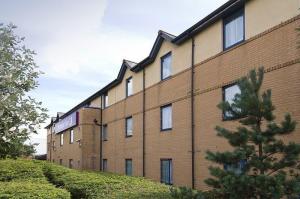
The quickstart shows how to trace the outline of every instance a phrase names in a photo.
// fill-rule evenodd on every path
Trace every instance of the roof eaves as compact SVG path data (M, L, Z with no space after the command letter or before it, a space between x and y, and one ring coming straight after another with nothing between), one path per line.
M207 27L212 24L219 19L223 17L227 14L232 12L232 11L237 9L241 7L245 2L247 0L230 0L224 4L205 17L201 20L189 28L172 40L172 42L176 44L180 44L182 43L192 36L193 36L201 31Z

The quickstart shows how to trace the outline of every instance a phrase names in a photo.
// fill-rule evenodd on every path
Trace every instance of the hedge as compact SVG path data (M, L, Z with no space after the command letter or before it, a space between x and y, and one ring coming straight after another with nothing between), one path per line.
M3 199L9 198L18 199L42 199L40 198L47 199L69 199L71 194L67 191L63 189L55 188L56 187L50 184L31 182L33 181L27 181L22 181L0 182L0 198Z
M101 172L81 171L71 169L51 163L42 161L22 160L0 160L0 198L71 198L77 199L82 198L134 198L149 199L172 198L170 193L169 186L158 183L139 177L133 177Z
M50 199L55 198L68 199L70 198L70 194L67 190L56 188L53 184L49 183L47 178L45 177L41 166L29 160L11 160L9 159L5 160L0 160L0 199L13 198L18 199L41 198Z
M26 160L12 160L8 159L6 160L1 160L0 163L0 181L9 181L19 179L32 179L30 178L37 179L45 179L44 175L42 170L38 165L34 164L34 162Z
M44 174L48 177L49 181L58 186L61 186L71 192L72 198L150 198L171 198L169 186L164 185L139 177L134 177L118 175L109 173L81 171L73 170L57 165L48 163L44 165Z

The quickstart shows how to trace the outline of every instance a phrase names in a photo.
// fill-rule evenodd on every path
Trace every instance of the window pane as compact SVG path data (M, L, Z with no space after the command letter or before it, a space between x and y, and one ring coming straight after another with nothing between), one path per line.
M235 85L225 88L225 101L229 102L229 104L232 104L233 102L233 100L236 94L240 94L240 87L239 89L238 85Z
M107 140L107 125L103 125L102 139L105 140Z
M247 160L240 160L238 163L234 164L228 164L224 165L224 169L227 171L230 171L238 175L239 175L243 172L243 168L244 169L247 162L245 161Z
M103 168L102 167L103 171L107 171L107 159L103 159L103 166L102 164Z
M227 48L243 40L244 38L244 18L243 14L241 14L234 17L225 24L225 31L224 29L225 35L225 48Z
M63 132L60 136L60 145L63 145Z
M164 79L170 76L171 74L171 63L172 57L170 53L169 55L165 56L162 60L162 79Z
M133 92L132 87L132 78L131 78L127 80L127 96L128 96L132 95Z
M69 159L69 168L73 168L73 159Z
M133 129L132 131L133 127L132 129L133 125L133 121L132 118L127 118L126 121L126 135L129 136L133 134Z
M172 184L172 160L161 160L161 182L168 184Z
M126 175L130 175L131 177L132 173L132 160L129 160L129 159L125 161L125 166L126 168L125 169Z
M172 106L166 106L168 107L163 107L162 110L162 129L168 129L172 128Z
M107 93L104 97L104 108L107 107L108 107L108 97Z
M224 97L225 101L226 101L230 104L234 103L233 102L233 100L236 94L240 94L241 92L239 87L237 86L239 85L235 85L225 88L224 93ZM227 118L233 116L228 112L224 112L225 119L227 116Z
M73 143L74 141L74 130L72 128L70 131L70 143Z

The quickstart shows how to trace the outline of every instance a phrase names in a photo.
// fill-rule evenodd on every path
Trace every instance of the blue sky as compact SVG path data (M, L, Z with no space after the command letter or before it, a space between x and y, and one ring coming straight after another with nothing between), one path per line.
M182 32L227 1L225 0L153 0L149 1L144 0L46 0L0 0L0 23L7 23L11 22L18 26L17 34L26 38L25 43L27 47L34 50L37 54L35 58L36 62L44 73L39 79L40 87L31 93L49 109L49 115L54 116L58 111L66 112L104 86L116 77L123 59L139 62L149 54L159 29L177 35ZM37 135L32 135L31 143L40 143L36 151L40 154L46 152L46 131L42 128Z

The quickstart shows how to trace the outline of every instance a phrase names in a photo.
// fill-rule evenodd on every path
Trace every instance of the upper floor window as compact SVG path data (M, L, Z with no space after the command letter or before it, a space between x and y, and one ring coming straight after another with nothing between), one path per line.
M132 174L132 159L126 159L125 162L125 174L131 176Z
M102 135L102 139L103 141L107 141L107 128L108 128L106 124L104 126L103 124Z
M126 82L126 97L127 97L133 94L132 81L132 77L131 77L127 79Z
M171 184L169 185L173 184L172 173L172 159L161 159L161 182L167 184Z
M236 84L232 85L231 85L224 87L223 88L223 100L229 102L227 103L232 104L233 102L233 100L236 94L240 94L241 92L239 86ZM223 119L228 119L233 116L228 112L223 112Z
M172 104L161 107L161 128L162 132L164 130L171 130L172 128L172 105L170 105Z
M224 49L227 49L243 41L244 41L245 36L244 20L244 11L243 9L238 11L232 15L228 17L223 20L223 33L224 45Z
M126 137L131 137L133 134L133 121L132 117L128 117L127 119L126 117L126 126L125 124L126 128L125 130L126 132Z
M62 146L63 145L64 139L63 140L64 136L62 132L60 135L60 146Z
M70 143L72 144L74 141L74 130L72 128L70 131Z
M104 108L108 107L108 93L105 93L103 96L103 106Z
M168 53L162 57L161 58L161 80L163 80L171 76L172 66L172 55L170 51L169 53Z

